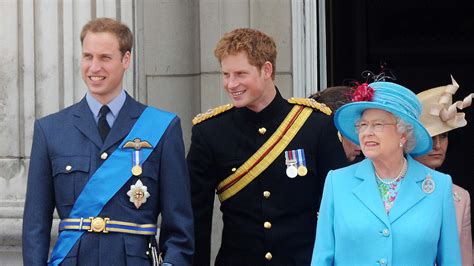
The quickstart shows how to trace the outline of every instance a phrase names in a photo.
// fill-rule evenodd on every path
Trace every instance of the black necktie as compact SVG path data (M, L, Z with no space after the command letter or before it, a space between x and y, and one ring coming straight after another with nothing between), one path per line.
M110 127L106 119L106 116L109 111L110 113L110 110L108 106L107 105L103 105L100 110L99 113L98 127L100 135L104 142L110 130Z

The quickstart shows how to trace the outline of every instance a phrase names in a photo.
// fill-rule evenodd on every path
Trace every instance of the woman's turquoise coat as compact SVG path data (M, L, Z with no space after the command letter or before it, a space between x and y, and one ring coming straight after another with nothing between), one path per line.
M372 162L368 159L354 165L329 172L326 181L318 219L316 239L312 260L312 265L434 265L461 265L460 251L452 192L452 182L450 176L441 173L424 166L408 156L408 170L406 176L402 181L399 193L389 214L386 214L377 186ZM430 194L424 192L421 186L427 175L431 175L435 183L435 190Z

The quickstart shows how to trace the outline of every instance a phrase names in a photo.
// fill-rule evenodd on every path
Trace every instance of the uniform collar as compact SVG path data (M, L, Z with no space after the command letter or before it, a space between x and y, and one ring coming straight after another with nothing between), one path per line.
M114 119L116 118L120 110L124 104L126 99L126 94L124 90L122 90L119 95L115 97L112 101L110 101L107 105L110 109L112 115L113 115ZM88 92L86 94L86 101L94 116L94 118L98 119L100 109L103 105L97 100Z
M287 104L287 102L281 95L277 87L275 87L276 91L275 97L270 104L261 111L257 113L245 107L243 108L239 108L238 111L245 119L254 122L266 122L273 119L278 116L278 114L285 112Z

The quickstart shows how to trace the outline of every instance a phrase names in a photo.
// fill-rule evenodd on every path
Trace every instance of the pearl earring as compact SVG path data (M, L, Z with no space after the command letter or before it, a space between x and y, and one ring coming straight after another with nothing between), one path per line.
M403 143L400 142L399 145L400 149L401 148L403 147Z

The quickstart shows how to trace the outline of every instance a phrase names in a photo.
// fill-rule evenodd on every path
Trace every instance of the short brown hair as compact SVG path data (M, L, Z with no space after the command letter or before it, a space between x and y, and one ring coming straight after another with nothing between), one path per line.
M123 56L127 51L131 52L133 45L133 35L131 31L128 26L116 20L109 18L97 18L88 22L82 29L80 37L81 42L81 46L85 37L88 32L96 33L100 33L105 32L114 34L117 38L119 44L119 48Z
M217 44L214 53L217 59L221 62L223 58L229 55L235 55L241 52L246 52L250 64L261 69L266 61L270 62L273 66L272 79L275 79L276 65L276 58L277 54L275 41L269 36L257 30L248 28L240 28L227 33L223 36Z
M332 111L336 111L340 107L343 105L351 102L351 93L353 92L353 88L348 86L337 86L333 87L329 87L310 96L310 97L321 103L323 103L329 107Z

